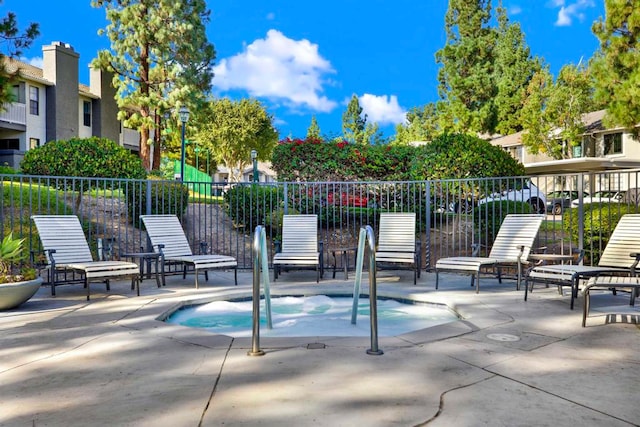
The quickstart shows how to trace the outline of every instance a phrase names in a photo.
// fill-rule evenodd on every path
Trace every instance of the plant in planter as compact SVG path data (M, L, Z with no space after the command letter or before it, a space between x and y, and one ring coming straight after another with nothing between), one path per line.
M16 307L30 299L37 292L42 282L42 278L38 277L36 269L31 266L26 260L24 243L25 239L14 239L11 232L0 242L0 310L4 310Z

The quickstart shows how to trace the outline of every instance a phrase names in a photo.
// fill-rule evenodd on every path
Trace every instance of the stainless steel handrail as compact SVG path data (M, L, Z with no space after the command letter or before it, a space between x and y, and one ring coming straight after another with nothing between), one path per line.
M352 313L352 324L356 324L358 302L360 291L361 274L363 265L364 251L364 237L368 243L369 255L369 289L370 311L370 325L371 347L366 352L371 355L382 355L383 351L378 348L378 333L377 310L377 288L376 271L375 250L376 246L375 235L371 226L368 225L360 228L358 251L356 263L356 276L354 285L354 289Z
M263 225L257 225L254 232L253 249L253 287L252 298L253 302L252 325L252 349L246 353L250 356L261 356L266 353L260 349L260 274L262 270L265 296L265 307L268 329L272 329L271 304L269 278L268 261L266 247L266 234Z

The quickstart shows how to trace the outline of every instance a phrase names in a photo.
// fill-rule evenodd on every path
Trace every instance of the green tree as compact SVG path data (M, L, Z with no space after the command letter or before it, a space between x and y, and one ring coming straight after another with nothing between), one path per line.
M359 145L380 144L386 141L377 123L367 123L367 114L363 114L363 110L359 102L357 95L353 94L346 111L342 114L342 126L344 138L348 141Z
M496 93L492 101L494 105L496 117L496 129L483 129L492 134L494 130L504 135L514 133L522 130L520 114L525 99L527 86L536 72L541 70L541 61L537 58L532 58L530 50L525 41L523 31L518 23L510 23L504 8L500 6L496 9L498 22L496 43L493 55L495 59L494 64L494 78Z
M186 105L193 111L204 101L204 93L210 89L212 75L211 66L215 57L214 46L207 41L204 25L210 20L205 0L186 0L179 2L148 0L92 0L92 7L105 7L107 18L111 23L100 33L107 35L111 42L111 50L100 51L92 66L114 73L113 84L117 90L116 99L120 108L119 118L128 126L138 129L141 137L139 153L146 169L158 168L160 164L152 163L150 157L150 131L156 128L165 112ZM159 146L155 158L159 159Z
M406 123L396 125L396 137L393 142L395 144L405 145L413 141L430 141L441 133L440 117L437 109L439 104L435 103L429 103L422 107L414 107L409 110L406 115Z
M493 80L493 49L495 42L495 33L489 26L491 7L490 0L450 0L445 19L446 45L436 53L436 62L441 65L438 74L438 92L454 121L449 124L450 130L468 132L479 132L496 127L492 100L495 94Z
M36 23L31 23L21 34L19 30L16 15L12 12L8 12L6 16L0 20L0 111L4 110L5 104L13 101L13 93L12 91L15 75L8 72L6 67L5 58L12 58L21 55L23 49L28 48L39 34L39 25Z
M605 125L610 126L618 125L632 130L636 136L640 135L640 130L637 126L640 121L640 9L635 1L605 0L605 20L601 18L595 22L592 29L600 42L600 49L593 58L591 66L593 71L595 88L595 96L598 101L606 104Z
M257 152L258 160L265 161L271 159L271 154L278 141L278 134L272 123L273 119L260 102L254 99L242 99L237 102L224 97L223 99L209 101L196 118L198 122L195 137L202 148L210 150L216 161L222 163L228 168L230 175L230 181L240 182L242 170L251 163L250 153L254 148Z
M556 160L571 157L570 147L580 145L584 131L583 114L592 110L595 106L593 99L593 92L589 70L581 65L570 65L565 66L561 69L555 83L548 67L535 74L527 90L527 97L522 112L522 123L526 130L522 136L523 145L533 154L544 152Z
M317 121L315 116L316 115L312 116L310 125L307 131L306 137L307 139L312 138L317 138L317 139L321 138L320 131L320 129Z
M359 102L357 95L353 94L351 99L348 103L346 111L342 114L342 127L344 138L350 142L360 144L366 144L364 133L367 119Z

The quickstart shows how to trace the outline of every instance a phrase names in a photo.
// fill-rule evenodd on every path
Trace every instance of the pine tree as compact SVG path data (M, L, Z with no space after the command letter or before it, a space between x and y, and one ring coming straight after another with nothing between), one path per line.
M310 125L308 129L307 130L306 138L309 139L319 139L321 138L320 129L317 121L315 116L316 115L312 116Z
M205 25L209 18L205 0L186 0L179 2L144 0L132 0L124 2L119 0L93 0L92 7L105 7L107 18L111 23L101 33L106 33L111 42L111 50L100 51L92 66L114 73L113 84L117 90L116 99L120 108L119 117L126 126L137 128L141 134L140 155L146 169L160 166L151 162L149 145L153 142L149 139L150 131L158 126L159 118L166 112L172 110L176 112L180 106L187 105L194 111L204 100L205 92L209 91L212 77L211 66L215 57L214 47L206 40ZM159 146L155 157L159 159Z
M344 137L347 141L358 144L366 144L369 142L365 140L364 134L367 120L366 113L363 117L363 110L359 102L357 95L353 94L351 99L348 104L347 109L342 116L342 128Z
M445 19L446 45L436 53L436 62L442 65L438 74L439 85L438 89L440 97L455 120L451 125L453 131L474 131L478 132L495 127L495 114L491 100L495 94L492 77L493 73L493 47L495 43L495 34L489 26L491 6L490 0L450 0Z
M6 16L0 19L0 45L3 49L0 52L0 111L2 111L7 103L14 101L12 89L14 76L9 74L6 69L5 58L13 58L21 55L23 49L27 49L39 34L39 25L36 23L31 23L24 32L20 34L18 27L16 16L13 12L8 12Z
M496 88L496 94L492 101L494 105L496 117L495 131L504 135L514 133L522 130L520 114L525 99L527 86L536 72L541 70L541 60L532 57L519 24L510 22L506 14L506 9L500 6L496 9L498 22L496 44L493 54L494 58L494 80ZM492 134L495 129L483 129Z
M596 100L606 104L606 112L604 123L608 126L622 126L632 130L636 136L640 135L640 130L637 126L640 121L640 9L635 1L605 0L605 19L600 18L591 28L600 41L600 48L592 61L591 66L594 77L595 93Z

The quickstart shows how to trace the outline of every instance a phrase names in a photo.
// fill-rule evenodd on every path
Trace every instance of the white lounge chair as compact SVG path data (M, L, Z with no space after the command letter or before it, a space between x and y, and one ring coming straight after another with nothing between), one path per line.
M318 222L317 215L283 215L283 221L281 251L276 253L273 258L274 278L274 282L278 277L279 271L282 266L296 267L303 266L308 266L315 267L317 275L317 283L323 274L323 265L321 253L318 246Z
M41 243L48 263L51 288L51 292L55 297L55 289L58 284L57 278L59 274L68 273L79 273L87 291L87 300L90 300L90 282L95 281L105 282L108 291L110 279L132 278L139 290L139 266L134 263L122 261L94 261L78 217L74 215L35 215L31 217L37 228ZM65 278L61 283L68 282Z
M533 288L533 282L542 282L571 287L571 310L574 306L574 300L577 296L580 281L594 276L605 275L629 275L640 259L640 214L626 214L621 217L612 234L596 266L574 265L545 265L532 268L527 277L527 286L525 286L525 301L527 297L527 293ZM530 287L528 281L532 282Z
M198 278L199 272L203 271L205 275L205 280L208 280L208 270L224 268L230 268L234 269L235 284L237 285L237 261L234 257L225 255L209 254L194 255L178 218L174 215L140 215L145 227L154 252L160 253L162 284L166 285L166 264L181 264L183 268L183 278L186 277L188 265L193 267L195 276L195 288L199 287Z
M419 242L416 242L416 217L415 213L381 213L380 217L379 232L377 243L377 249L375 253L376 266L380 263L409 264L414 273L414 286L417 282L417 278L420 277L420 259L421 255Z
M599 276L590 278L582 291L584 297L583 306L583 314L582 327L586 327L586 320L588 316L590 304L590 296L592 290L609 290L628 289L631 291L630 296L630 301L629 305L633 307L635 304L635 300L640 292L640 277L636 276L633 268L630 276Z
M481 269L497 269L498 278L501 283L501 273L500 268L507 265L515 265L517 269L517 288L519 290L522 276L522 266L527 263L527 258L545 215L535 214L510 214L505 217L488 256L484 257L473 256L469 257L452 257L440 259L436 263L436 289L438 289L439 275L442 271L471 274L471 285L473 286L474 276L476 280L476 294L480 291L480 275ZM477 246L475 253L480 250Z

